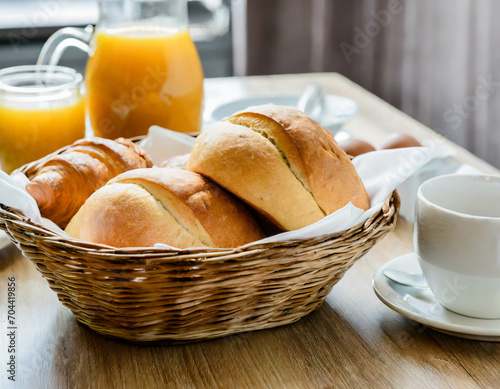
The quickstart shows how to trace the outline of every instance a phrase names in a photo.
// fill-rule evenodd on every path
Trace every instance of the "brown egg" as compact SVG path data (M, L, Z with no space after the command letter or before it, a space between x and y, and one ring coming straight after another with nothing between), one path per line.
M345 153L354 157L368 152L377 150L369 143L359 139L349 138L338 142L340 147Z
M411 147L418 147L423 146L415 138L409 135L401 133L393 133L384 139L379 149L393 149Z

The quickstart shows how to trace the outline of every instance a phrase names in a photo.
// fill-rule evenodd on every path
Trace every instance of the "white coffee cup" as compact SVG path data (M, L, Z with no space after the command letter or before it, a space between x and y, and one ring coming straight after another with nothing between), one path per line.
M500 319L500 176L472 175L446 175L433 178L423 183L419 188L417 195L416 213L414 229L414 246L423 272L430 288L441 305L450 310L463 315L487 319Z

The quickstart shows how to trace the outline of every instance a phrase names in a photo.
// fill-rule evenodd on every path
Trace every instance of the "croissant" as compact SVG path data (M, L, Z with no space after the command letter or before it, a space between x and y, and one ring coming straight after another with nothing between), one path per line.
M36 200L42 216L47 218L64 228L91 194L103 186L112 178L126 171L141 168L152 167L152 162L148 155L138 146L125 138L120 138L115 141L101 138L91 138L76 141L66 150L60 154L55 155L42 162L37 168L36 173L26 188L29 194Z

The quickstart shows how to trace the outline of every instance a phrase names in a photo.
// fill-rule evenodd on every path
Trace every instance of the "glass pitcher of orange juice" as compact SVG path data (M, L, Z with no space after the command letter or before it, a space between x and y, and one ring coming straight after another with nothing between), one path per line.
M94 31L71 28L60 29L47 42L42 51L38 63L56 64L66 46L76 46L90 53L85 75L86 105L91 125L96 135L109 138L132 137L145 134L151 125L157 125L176 131L195 134L200 131L203 96L203 72L197 51L188 33L187 0L99 0L100 21Z

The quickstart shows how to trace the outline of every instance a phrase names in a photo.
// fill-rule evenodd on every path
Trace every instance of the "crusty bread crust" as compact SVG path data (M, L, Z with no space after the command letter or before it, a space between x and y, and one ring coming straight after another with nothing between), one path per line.
M221 188L198 174L177 169L157 168L153 169L139 169L127 172L118 176L92 195L73 218L65 230L69 235L79 239L119 247L149 247L158 242L181 248L197 246L226 247L236 247L263 238L264 234L243 204Z
M272 104L247 108L246 112L254 112L267 116L280 124L289 136L290 141L296 145L301 157L304 170L300 173L307 176L313 197L326 214L330 214L351 202L357 207L367 211L369 207L369 199L363 184L348 156L338 145L332 135L315 121L299 110L289 107L278 106Z
M285 230L294 230L322 219L325 215L319 207L311 194L294 175L271 142L260 134L246 127L225 121L217 123L206 129L198 138L193 147L186 169L202 174L231 192L269 218L281 228Z
M357 207L365 210L369 208L369 199L363 184L350 160L337 144L331 134L302 112L293 108L270 105L249 108L232 116L226 120L209 126L197 139L186 168L204 175L236 195L285 230L295 230L313 223L351 202Z

